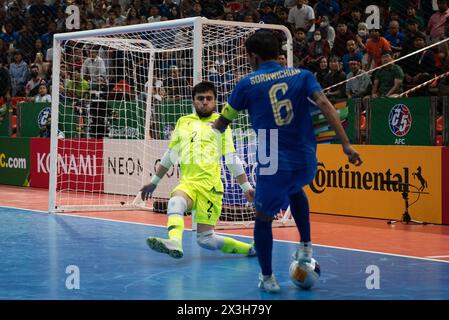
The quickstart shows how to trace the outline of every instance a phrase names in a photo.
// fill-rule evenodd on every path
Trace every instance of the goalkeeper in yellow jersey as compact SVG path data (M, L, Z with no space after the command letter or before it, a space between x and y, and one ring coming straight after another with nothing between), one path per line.
M232 138L232 133L229 128L222 134L212 129L211 124L220 116L215 112L217 93L215 87L211 82L202 82L194 86L192 91L193 103L196 113L181 117L178 121L168 148L156 170L156 174L152 178L150 183L142 187L141 196L144 201L151 197L160 180L179 159L181 178L179 184L172 192L167 206L168 220L167 224L169 239L150 237L146 241L150 248L156 251L168 254L175 259L183 257L182 238L184 227L184 212L196 211L194 218L197 225L197 242L201 247L211 250L220 250L225 253L232 253L255 256L255 251L253 245L215 234L214 229L221 213L224 188L221 179L221 156L225 155L225 162L232 175L236 178L247 200L253 203L254 191L247 179L242 163L236 154Z

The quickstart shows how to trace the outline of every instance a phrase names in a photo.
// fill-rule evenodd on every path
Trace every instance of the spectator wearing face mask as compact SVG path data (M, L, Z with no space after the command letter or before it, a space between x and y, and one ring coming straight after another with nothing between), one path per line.
M39 77L39 70L38 66L33 64L30 68L30 74L31 78L27 83L25 87L25 91L26 97L30 100L38 93L39 85L42 79L42 78Z
M367 24L363 22L362 22L358 24L358 29L357 33L355 37L356 42L359 48L364 51L366 48L366 43L369 37L369 33Z
M322 38L321 31L317 29L314 33L313 40L310 42L308 55L306 59L306 66L313 71L317 71L318 67L318 62L322 57L329 58L331 50L328 41Z
M336 35L335 30L330 24L329 17L327 16L322 16L320 20L320 22L318 30L320 30L323 38L327 40L332 51L332 49L334 44L335 38Z

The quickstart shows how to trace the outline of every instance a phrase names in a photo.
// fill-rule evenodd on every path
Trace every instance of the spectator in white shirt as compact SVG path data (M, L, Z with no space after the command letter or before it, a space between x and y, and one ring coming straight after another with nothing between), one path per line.
M41 81L40 85L39 86L39 92L34 98L34 102L39 103L47 102L51 102L51 96L52 95L48 94L48 89L46 84L45 81Z
M315 15L314 11L312 7L305 4L306 0L296 0L296 6L292 7L289 12L288 18L288 22L292 25L292 30L295 30L299 28L303 28L309 32L309 33L314 31L314 27Z
M98 83L100 77L104 77L107 81L107 74L105 64L103 59L98 55L99 49L98 47L93 47L90 51L90 57L85 60L82 65L81 70L81 74L83 79L88 80L91 84Z

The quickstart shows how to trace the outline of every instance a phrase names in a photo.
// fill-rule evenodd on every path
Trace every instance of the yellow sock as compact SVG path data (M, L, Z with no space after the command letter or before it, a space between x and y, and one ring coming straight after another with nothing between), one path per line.
M246 254L248 254L249 250L251 246L250 244L239 241L229 237L223 237L224 239L224 243L222 248L221 249L222 252L225 253Z
M169 214L167 223L168 229L168 234L170 239L177 239L181 244L182 242L182 238L184 227L184 220L183 216L178 215L174 214L175 215L170 215Z

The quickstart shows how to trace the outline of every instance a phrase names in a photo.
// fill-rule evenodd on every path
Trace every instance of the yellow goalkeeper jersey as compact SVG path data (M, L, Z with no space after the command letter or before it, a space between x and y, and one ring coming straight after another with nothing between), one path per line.
M209 190L215 189L218 192L223 192L223 185L221 179L221 156L227 154L235 152L231 129L228 127L225 132L221 134L213 130L211 124L221 116L217 113L213 113L209 118L200 118L197 114L192 114L182 117L178 120L169 145L169 148L176 151L179 155L179 160L181 172L181 178L180 183L188 183L199 184Z

